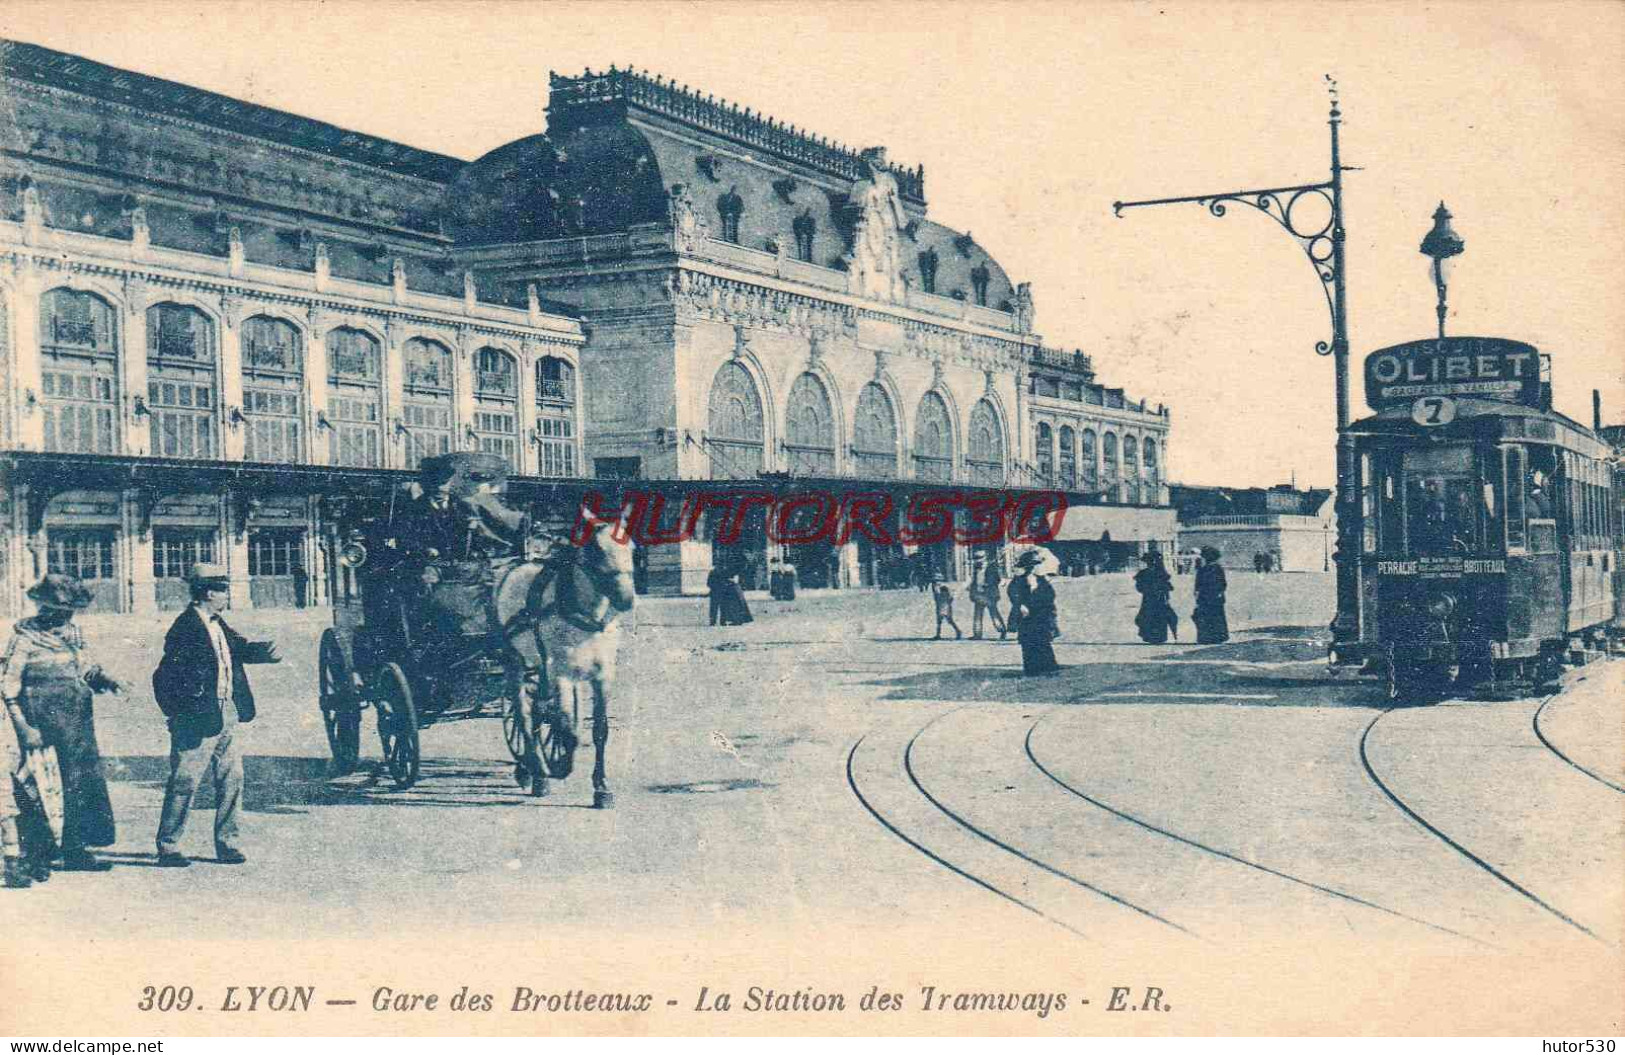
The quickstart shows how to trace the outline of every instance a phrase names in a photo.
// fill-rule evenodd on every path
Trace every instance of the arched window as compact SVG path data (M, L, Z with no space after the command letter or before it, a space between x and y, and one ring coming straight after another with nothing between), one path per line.
M951 481L953 466L953 432L950 415L946 403L940 394L930 390L922 398L918 407L914 437L915 475L917 479L941 482Z
M44 427L44 449L51 452L114 453L119 449L117 404L119 391L116 316L111 306L94 294L58 289L47 292L41 300L41 403Z
M573 365L566 360L551 356L544 356L536 361L536 396L538 405L573 405L575 401L575 370Z
M888 479L897 476L897 424L893 404L884 388L876 382L869 382L863 389L856 404L853 451L854 470L858 475L870 478Z
M1140 485L1138 455L1138 442L1135 436L1125 436L1123 440L1123 477L1128 486L1128 501L1134 503L1140 502Z
M922 292L935 295L937 275L940 259L934 248L928 248L918 255L918 263Z
M764 422L762 401L754 380L746 369L737 362L730 361L721 367L714 378L709 397L707 440L712 450L712 477L717 478L736 478L744 474L754 475L764 467Z
M479 450L499 455L516 471L518 467L517 363L512 356L496 348L486 347L476 353L474 395L474 429Z
M831 402L823 383L813 373L803 373L792 386L789 397L786 427L786 447L790 471L796 474L830 476L836 472L835 431Z
M374 468L381 467L382 432L380 353L379 343L371 334L358 329L343 327L330 331L326 339L329 367L330 463L335 465Z
M1099 486L1097 438L1094 429L1084 429L1081 434L1082 487L1085 492L1095 492Z
M244 413L246 419L245 458L250 461L274 463L297 463L304 460L301 425L304 359L299 331L288 321L266 316L255 316L244 321L241 328Z
M987 303L990 273L984 262L973 268L970 274L973 287L974 300L977 305L986 307Z
M1053 429L1048 423L1038 422L1035 428L1034 450L1036 471L1043 484L1054 484L1054 474Z
M397 432L404 444L404 465L415 470L425 458L448 453L453 449L453 359L450 349L436 341L413 337L402 345L402 360L404 368L401 421L404 431Z
M210 320L198 309L181 304L163 303L150 308L147 313L147 337L148 397L151 454L162 457L211 459L217 457L218 404L214 329Z
M1115 500L1118 493L1119 473L1118 475L1117 438L1113 433L1105 432L1102 440L1103 457L1102 488L1111 500Z
M1157 442L1154 438L1148 437L1143 442L1143 458L1144 474L1147 485L1151 488L1154 496L1160 485Z
M740 221L743 210L743 201L734 187L718 199L718 209L721 222L721 236L723 241L737 244L740 240Z
M977 402L971 412L968 424L965 460L967 475L972 483L998 488L1004 484L1004 442L998 415L992 403L984 398Z
M816 221L809 209L804 211L792 222L792 228L796 243L797 251L797 258L805 262L813 262L814 240L816 229Z
M1069 426L1062 426L1059 431L1059 485L1070 492L1077 489L1075 431Z
M573 477L577 475L577 457L575 415L575 399L576 383L574 365L557 357L546 356L536 362L537 441L540 449L539 468L541 475L551 477Z

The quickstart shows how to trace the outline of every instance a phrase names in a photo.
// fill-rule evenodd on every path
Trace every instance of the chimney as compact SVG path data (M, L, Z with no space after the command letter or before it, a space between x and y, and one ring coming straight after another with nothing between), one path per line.
M1600 432L1602 428L1602 416L1600 390L1594 389L1592 394L1593 414L1593 429Z

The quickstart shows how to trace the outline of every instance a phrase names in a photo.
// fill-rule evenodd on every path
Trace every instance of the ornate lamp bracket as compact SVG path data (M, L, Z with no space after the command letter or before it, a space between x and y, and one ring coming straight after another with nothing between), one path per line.
M1123 209L1161 204L1194 203L1204 207L1213 217L1224 218L1230 205L1244 205L1267 216L1297 241L1319 278L1330 316L1333 335L1339 331L1334 289L1339 279L1337 245L1345 235L1336 222L1339 212L1332 182L1315 184L1254 190L1242 190L1209 195L1113 203L1114 215L1121 217ZM1329 355L1333 350L1333 341L1325 340L1315 343L1316 354ZM1324 208L1325 219L1321 221L1318 213Z

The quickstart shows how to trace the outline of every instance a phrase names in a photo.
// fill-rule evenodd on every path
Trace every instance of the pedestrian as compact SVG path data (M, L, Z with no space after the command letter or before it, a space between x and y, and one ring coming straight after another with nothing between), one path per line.
M954 629L956 641L964 636L954 619L953 608L953 594L940 572L933 576L932 592L936 621L936 631L933 640L940 640L942 636L942 628L945 622Z
M95 693L120 693L123 687L98 666L85 664L83 634L72 617L91 603L90 592L73 576L51 573L26 593L37 604L37 614L16 624L0 662L0 692L19 746L25 750L55 748L62 781L63 817L59 848L64 871L107 871L112 865L95 857L90 848L110 846L115 840L114 819L94 726L93 697ZM21 852L27 851L30 878L42 881L49 877L52 852L48 830L37 819L16 818L21 827L18 865L11 865L11 848L7 846L7 879L21 872ZM15 768L9 761L4 777L8 785Z
M721 566L713 566L707 577L707 584L709 600L709 625L714 626L718 625L727 591L728 574Z
M1052 643L1059 635L1054 589L1048 578L1056 567L1043 550L1035 548L1024 552L1016 558L1015 566L1018 573L1011 581L1007 589L1010 607L1007 625L1014 627L1021 648L1024 673L1030 675L1047 675L1059 671Z
M166 635L163 655L152 679L155 698L166 719L171 740L170 769L156 842L159 866L186 867L191 861L178 848L199 782L212 770L216 802L214 837L217 860L223 864L241 864L247 859L239 846L238 816L244 780L238 727L255 719L255 703L244 665L281 661L273 642L250 642L220 618L229 603L229 579L223 565L194 564L188 575L193 603L177 617Z
M723 598L721 614L722 626L746 625L754 621L740 581L741 575L737 570L729 573L723 587Z
M978 551L974 558L969 594L973 606L972 639L981 639L983 635L984 612L990 617L992 627L998 631L1002 641L1006 638L1008 627L999 610L999 604L1001 595L999 570L996 561L990 560L985 551Z
M927 592L933 581L928 562L926 553L923 549L916 552L913 559L912 574L914 584L918 592Z
M1143 555L1141 559L1144 566L1135 576L1134 580L1137 591L1142 595L1142 602L1135 621L1141 638L1146 643L1161 644L1166 642L1171 631L1177 642L1177 617L1169 601L1172 590L1172 582L1165 567L1160 552L1153 550Z
M1220 563L1222 554L1218 549L1210 546L1201 548L1201 563L1195 574L1196 605L1192 616L1199 644L1217 644L1226 642L1229 636L1225 606L1225 597L1227 586L1225 573Z
M796 565L786 560L781 563L782 587L782 600L789 601L796 600L798 584L798 573Z
M783 577L779 558L769 558L768 565L768 586L770 599L783 600Z

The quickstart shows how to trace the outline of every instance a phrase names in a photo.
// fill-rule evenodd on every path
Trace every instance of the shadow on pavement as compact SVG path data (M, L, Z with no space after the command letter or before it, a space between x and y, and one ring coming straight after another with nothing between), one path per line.
M513 763L470 759L423 760L419 781L411 788L400 790L375 761L364 761L358 771L341 777L334 774L330 761L309 756L245 756L244 809L251 813L299 814L307 807L375 805L454 808L527 805L557 808L577 808L579 804L532 797L513 781ZM169 769L167 756L116 756L103 759L108 778L116 784L133 784L161 796L168 781ZM194 810L213 810L214 796L209 780L203 781L194 800ZM585 773L571 778L585 780Z

